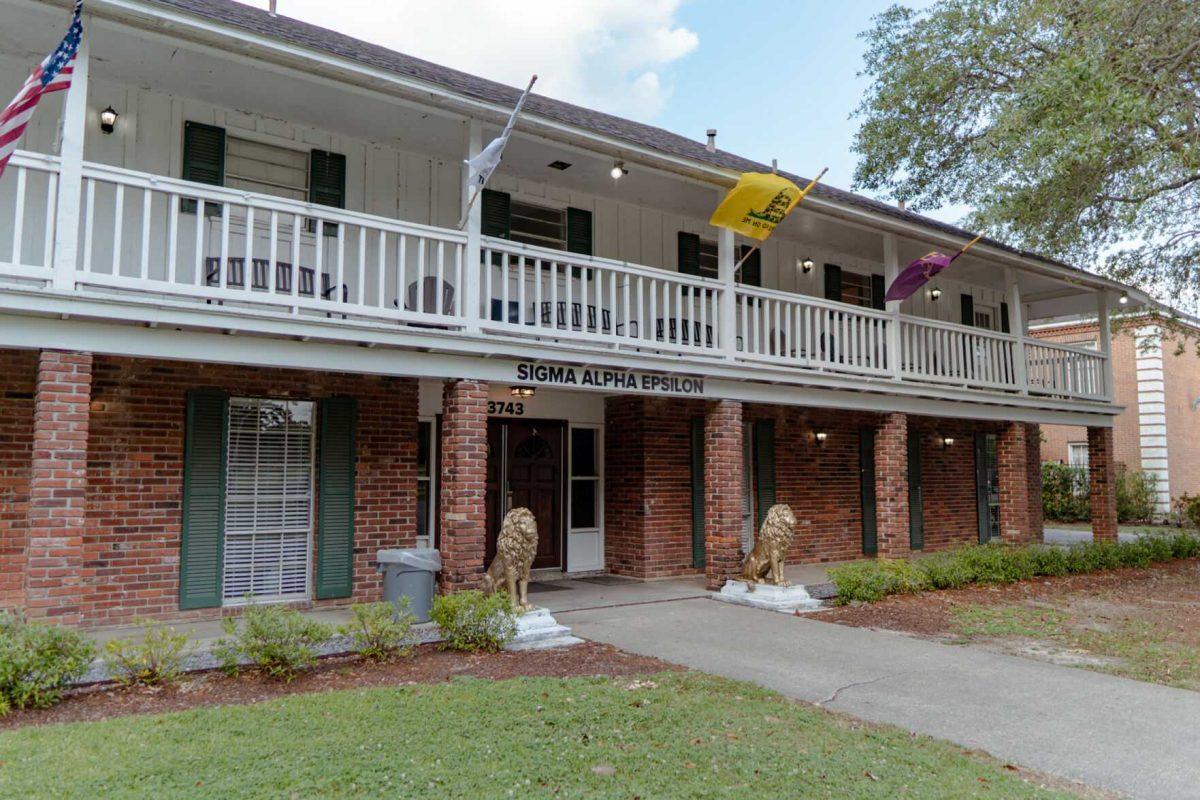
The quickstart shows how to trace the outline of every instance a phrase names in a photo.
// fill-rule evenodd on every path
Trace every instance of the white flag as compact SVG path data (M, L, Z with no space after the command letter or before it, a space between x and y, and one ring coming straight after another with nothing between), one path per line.
M482 189L500 162L504 150L517 118L538 76L533 75L527 88L519 99L508 121L499 137L490 142L478 155L465 161L468 168L468 186L473 187L476 192Z

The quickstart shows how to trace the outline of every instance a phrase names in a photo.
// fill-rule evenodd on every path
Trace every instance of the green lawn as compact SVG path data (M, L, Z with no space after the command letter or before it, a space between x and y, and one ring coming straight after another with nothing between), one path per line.
M159 716L21 729L0 734L0 797L45 798L212 797L433 797L740 798L823 797L1018 798L1059 796L1027 784L1000 766L972 757L955 747L895 729L858 724L748 685L697 674L668 673L638 680L628 678L524 679L495 682L466 678L450 683L298 695L250 706L215 707Z

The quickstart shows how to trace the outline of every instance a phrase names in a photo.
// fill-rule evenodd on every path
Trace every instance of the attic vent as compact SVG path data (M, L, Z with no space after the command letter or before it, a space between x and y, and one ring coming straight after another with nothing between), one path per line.
M567 169L572 166L572 164L561 160L556 160L547 165L551 168L558 170L563 171Z

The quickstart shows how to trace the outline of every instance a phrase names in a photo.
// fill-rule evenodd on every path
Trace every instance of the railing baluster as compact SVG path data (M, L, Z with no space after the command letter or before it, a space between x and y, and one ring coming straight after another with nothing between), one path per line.
M397 297L397 303L401 312L415 310L415 297L412 310L408 308L408 302L407 289L408 285L407 276L407 235L401 232L398 236L397 249L397 285L396 289Z
M57 195L58 177L57 173L50 173L48 177L46 210L45 215L46 220L43 249L44 266L48 269L53 267L53 246L55 234L55 217L57 206Z
M541 328L544 324L542 318L543 288L543 259L537 257L534 261L534 305L532 319L534 327Z
M358 252L357 295L357 305L361 306L365 305L365 286L367 282L367 230L365 226L359 225Z
M218 267L219 285L221 289L227 288L229 261L229 246L230 220L233 209L230 203L221 203L221 227L220 260Z
M200 287L205 285L204 240L205 236L205 200L197 197L196 201L195 217L196 215L193 259L194 263L194 285ZM89 202L89 210L92 203Z
M123 220L125 184L117 183L113 211L113 240L111 258L111 275L116 276L120 275L120 266L124 223Z
M253 206L248 203L246 209L243 262L242 288L244 292L248 293L252 291L255 227L255 211Z
M272 209L269 216L269 244L266 281L266 288L270 296L274 296L277 291L277 287L278 237L279 216L277 211Z
M22 264L21 254L24 225L26 186L26 167L18 165L16 169L16 177L13 238L11 259L14 264Z
M348 293L344 290L345 282L345 233L346 227L345 223L336 225L336 261L335 278L331 300L338 303L343 302Z
M444 241L438 239L437 246L436 281L435 306L435 313L442 315L446 314L444 299L445 295L444 286L445 286Z
M291 263L290 294L298 304L300 277L301 234L302 228L302 217L298 214L292 214L292 221ZM293 313L298 313L298 305L293 305L292 309Z
M180 199L176 193L168 193L167 198L168 227L167 250L167 282L173 284L177 281L177 277L178 221L179 223L178 210Z
M524 325L525 303L525 281L526 259L524 256L518 256L517 291L517 324Z
M94 233L95 199L95 180L87 179L86 200L87 208L85 218L83 272L88 273L92 272L92 256Z

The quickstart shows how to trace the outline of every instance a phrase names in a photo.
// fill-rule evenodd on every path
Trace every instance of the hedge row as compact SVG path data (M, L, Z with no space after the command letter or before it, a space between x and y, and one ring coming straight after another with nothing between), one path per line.
M1149 535L1129 542L1099 542L1083 543L1064 548L1041 545L1016 546L996 544L966 546L919 559L882 559L852 563L830 568L828 576L837 588L837 604L878 601L887 595L964 587L969 585L1010 583L1040 576L1060 576L1095 572L1125 567L1145 567L1155 563L1200 556L1200 535L1187 532Z

